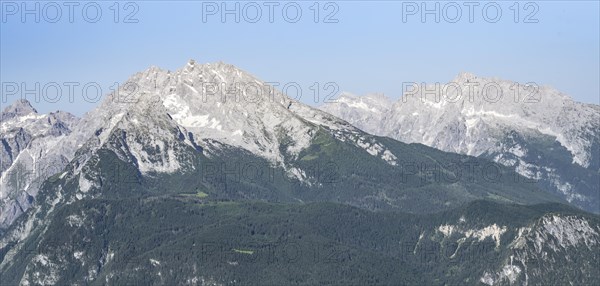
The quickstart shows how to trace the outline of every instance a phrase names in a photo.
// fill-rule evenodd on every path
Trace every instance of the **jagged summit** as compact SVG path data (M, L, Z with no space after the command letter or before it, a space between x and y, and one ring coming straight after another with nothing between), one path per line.
M219 149L222 144L243 149L287 169L283 161L293 158L310 145L317 131L323 129L345 134L356 134L359 130L342 120L290 98L272 86L233 65L221 62L202 64L190 61L181 68L172 72L154 66L133 75L117 91L106 96L99 106L85 115L74 128L68 140L63 140L60 146L69 157L81 148L90 153L109 144L115 133L126 131L128 142L141 172L179 172L177 159L173 157L165 158L162 163L151 163L147 158L151 156L138 142L143 137L147 144L163 144L162 154L175 154L179 151L172 148L180 143L173 142L182 139L183 143L195 149L201 148L207 154ZM378 152L370 151L373 156L383 156Z
M24 116L30 114L37 114L37 111L31 104L27 99L19 99L12 104L6 107L2 112L0 120L4 121L15 117Z
M27 99L19 99L9 106L5 108L4 112L15 111L19 111L28 112L26 113L32 112L37 113L37 111L31 104Z
M128 86L123 86L132 90L118 93L109 95L109 99L104 102L129 103L151 100L156 102L156 96L163 97L174 93L183 95L187 97L199 95L203 97L203 103L218 100L222 103L227 103L228 99L234 98L233 103L239 103L243 102L251 104L256 103L258 95L261 103L265 103L269 98L271 102L279 101L282 105L286 103L285 98L279 97L280 93L274 91L275 87L268 85L251 74L233 65L221 61L217 62L200 64L192 59L179 69L172 71L153 66L130 77L127 81ZM122 98L125 93L127 99ZM135 92L131 92L134 87L135 85Z
M455 82L462 82L473 81L477 79L477 77L475 74L468 72L459 72L453 80Z

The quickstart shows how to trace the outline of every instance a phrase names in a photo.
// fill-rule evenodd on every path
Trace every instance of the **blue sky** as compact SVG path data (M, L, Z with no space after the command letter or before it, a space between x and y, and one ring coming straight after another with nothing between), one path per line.
M82 4L74 7L73 24L69 20L68 7L60 2L62 14L55 23L48 22L55 17L55 7L40 1L40 20L37 24L33 15L27 15L23 24L21 5L23 1L2 1L0 73L2 83L24 83L30 89L36 84L79 82L73 102L68 101L67 88L63 88L61 100L54 103L27 97L40 112L66 110L80 115L97 104L84 101L80 93L84 83L98 82L106 94L113 82L125 82L129 76L152 65L172 70L180 68L191 58L201 63L222 61L236 65L266 81L284 83L297 81L303 89L303 101L314 105L309 89L313 83L335 82L340 90L358 94L377 92L396 98L400 97L402 81L448 82L463 70L482 76L489 76L553 86L580 101L599 104L600 91L600 15L599 1L539 1L525 7L526 2L520 2L517 10L513 2L497 2L502 14L497 22L491 23L483 17L482 7L486 2L474 7L473 22L469 21L468 7L458 1L462 13L455 24L450 22L456 15L447 2L440 2L440 22L436 23L433 15L428 15L423 24L420 11L403 19L403 5L406 12L414 2L420 10L422 1L408 2L382 1L346 1L327 6L322 2L315 8L314 1L297 1L303 14L295 24L282 17L283 2L274 7L273 23L269 22L268 7L262 2L255 2L262 7L262 17L254 24L242 17L254 18L254 6L240 2L241 22L235 23L233 15L226 15L225 23L221 22L220 11L203 19L203 8L220 7L222 1L165 1L119 2L119 16L114 23L115 2L98 2L102 15L96 23L89 23L82 15ZM337 7L337 11L331 19L338 19L338 23L323 23L325 17ZM138 7L131 20L138 19L138 23L124 23L126 15ZM537 8L530 20L537 19L537 23L523 23L524 19ZM23 94L20 90L16 95L7 96L7 104ZM88 7L88 20L94 20L94 9ZM318 24L314 22L314 10L319 10ZM488 18L494 18L494 9L488 9ZM519 11L518 23L514 21L514 10ZM25 6L33 9L36 2L29 1ZM434 8L435 2L426 2L426 8ZM236 2L227 2L228 8L233 8ZM14 2L20 10L14 13ZM3 86L2 91L5 97L7 87ZM293 9L287 15L294 16Z

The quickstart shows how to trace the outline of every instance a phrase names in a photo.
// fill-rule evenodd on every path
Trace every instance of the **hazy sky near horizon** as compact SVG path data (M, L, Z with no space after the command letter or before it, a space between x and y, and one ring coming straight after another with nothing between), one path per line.
M64 110L80 115L99 104L82 99L82 86L97 82L105 95L114 82L125 82L128 77L151 66L172 70L182 68L190 58L200 63L222 61L233 64L265 81L285 83L296 82L303 88L302 101L315 105L310 88L316 81L322 86L328 82L336 83L340 90L356 94L381 93L397 99L402 93L402 82L449 82L460 72L467 71L483 77L495 77L552 86L579 101L600 104L600 7L598 1L548 1L514 2L498 2L483 15L483 6L488 2L478 2L470 16L468 3L458 2L448 6L448 2L347 1L335 2L296 1L297 6L287 6L287 19L283 12L284 2L253 2L191 1L95 2L98 6L87 6L87 16L83 8L86 2L79 2L71 15L67 2L56 2L62 14L56 15L57 7L44 2L2 1L0 36L0 75L2 84L2 107L25 95L20 86L32 89L40 82L40 89L26 96L40 112ZM62 96L59 102L37 101L33 93L44 93L41 89L51 83L62 85ZM238 24L234 14L221 15L222 8L233 9L237 2L240 8ZM23 14L23 8L34 9L37 2L39 9L39 24L33 14ZM439 13L421 15L423 2L429 10L439 4ZM70 102L66 85L71 82L79 83L74 88L74 99ZM14 82L19 86L19 91L13 93ZM257 6L263 15L256 19ZM298 6L302 15L296 17L295 11ZM501 15L495 14L496 7L500 7ZM273 7L273 15L270 19L269 7ZM99 8L101 15L96 17L95 10Z

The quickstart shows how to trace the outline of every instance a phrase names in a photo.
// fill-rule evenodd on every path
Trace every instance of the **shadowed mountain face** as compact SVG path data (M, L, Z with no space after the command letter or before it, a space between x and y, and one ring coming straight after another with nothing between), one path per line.
M152 68L132 76L122 89L108 96L97 108L67 127L69 132L56 137L38 159L67 158L64 168L44 175L39 192L30 196L28 209L0 232L0 275L9 284L97 284L120 285L135 283L163 285L184 284L329 284L342 282L346 284L428 284L493 284L517 281L547 281L562 260L534 266L529 261L538 257L578 257L582 264L573 266L574 276L567 281L593 281L598 278L585 268L599 260L588 252L598 251L598 217L558 204L563 200L542 191L533 183L509 168L485 159L449 153L419 144L407 144L388 138L371 135L333 116L293 100L240 69L223 63L201 65L192 61L176 72ZM283 247L286 255L298 251L292 258L272 257L266 262L256 262ZM544 246L535 248L541 238L554 243L550 253ZM433 261L428 254L448 254L452 249L455 253ZM451 266L463 255L470 257L462 266ZM27 192L13 187L9 192L17 195ZM482 250L476 247L483 243L491 244ZM403 247L413 243L409 252Z
M594 212L600 212L600 195L598 191L600 176L600 106L576 102L558 91L549 87L528 86L505 80L478 77L463 72L447 85L430 85L409 88L409 92L396 102L392 103L386 97L369 95L364 97L342 95L336 102L323 105L321 109L346 120L364 131L383 136L388 136L403 142L424 144L441 150L486 158L509 167L526 177L539 182L538 186L544 190L560 196L583 209Z

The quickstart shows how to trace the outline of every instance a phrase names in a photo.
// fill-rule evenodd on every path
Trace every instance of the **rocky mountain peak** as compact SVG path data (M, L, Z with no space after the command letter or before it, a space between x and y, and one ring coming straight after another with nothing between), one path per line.
M37 111L31 104L27 99L19 99L12 104L6 107L2 112L0 120L4 121L12 118L17 117L23 116L31 114L37 114Z
M477 79L478 78L475 74L468 72L461 72L457 74L457 76L452 80L455 82L462 82L473 81Z

